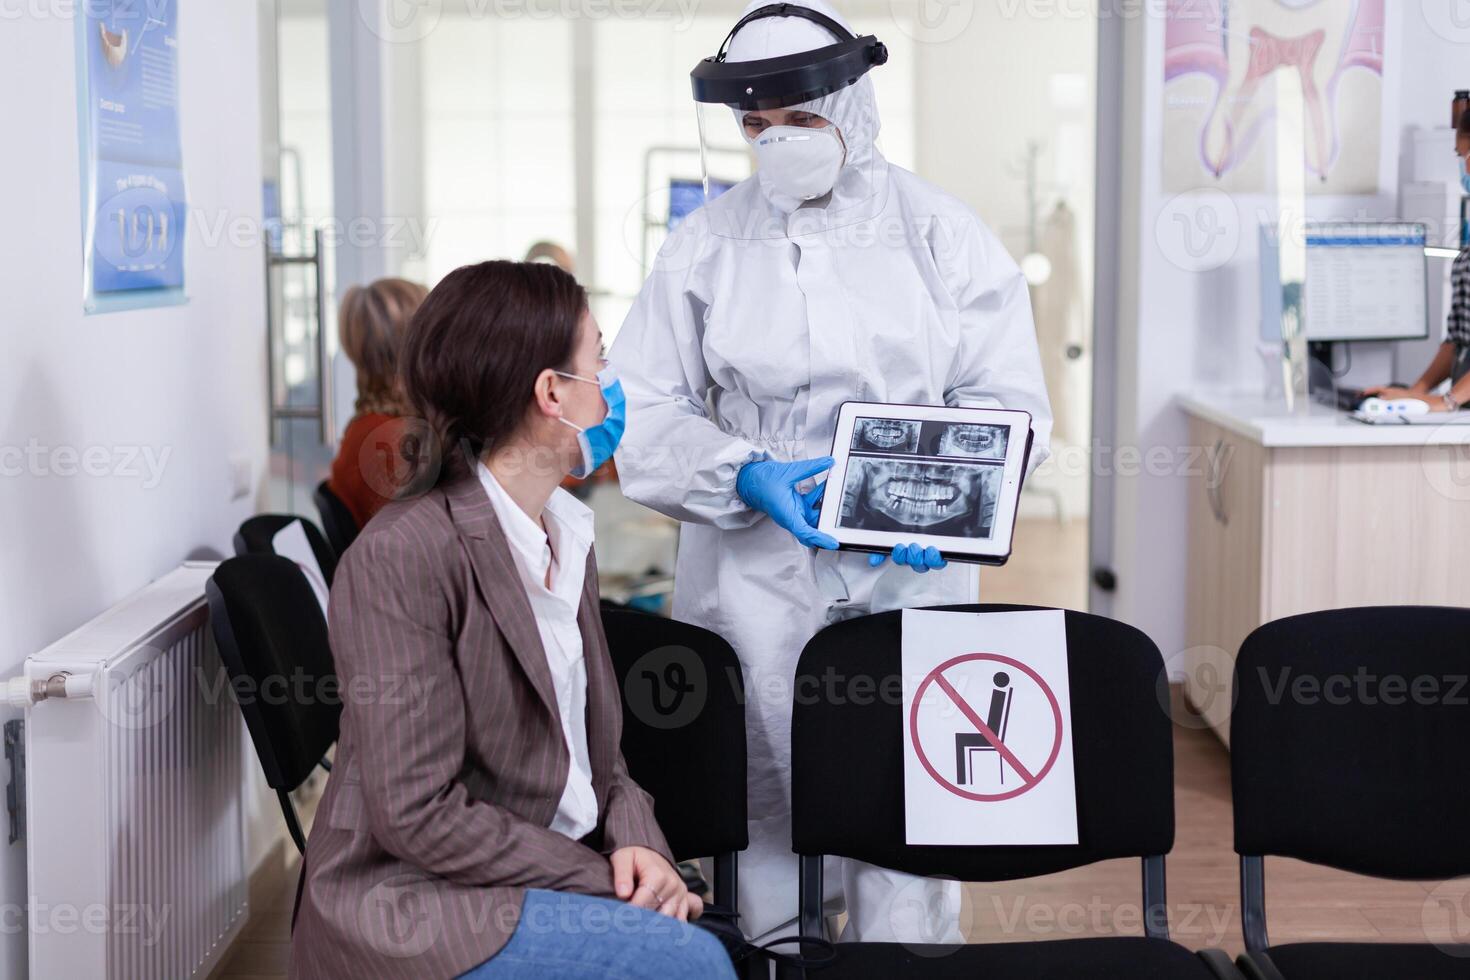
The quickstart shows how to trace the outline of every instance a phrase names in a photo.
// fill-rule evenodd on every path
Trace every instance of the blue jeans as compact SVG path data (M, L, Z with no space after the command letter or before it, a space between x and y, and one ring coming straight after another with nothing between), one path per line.
M622 902L565 892L528 890L524 897L519 924L509 941L496 955L463 975L460 980L603 980L667 980L673 978L696 980L734 980L735 976L729 957L718 940L698 927Z

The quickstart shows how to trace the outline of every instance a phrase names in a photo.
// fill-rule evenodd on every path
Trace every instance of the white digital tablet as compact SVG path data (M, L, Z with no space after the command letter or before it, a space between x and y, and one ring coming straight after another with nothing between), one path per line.
M835 538L843 550L890 553L895 545L911 543L936 547L947 560L1000 565L1009 558L1018 503L1031 445L1031 415L1023 411L846 402L840 410L831 454L835 461L829 475L817 526Z

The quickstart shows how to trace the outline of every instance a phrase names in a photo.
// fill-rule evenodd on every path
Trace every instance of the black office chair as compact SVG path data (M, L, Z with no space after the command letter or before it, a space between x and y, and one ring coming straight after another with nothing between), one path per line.
M261 514L247 519L240 526L233 538L235 555L275 555L273 543L276 534L294 521L300 521L307 539L328 587L332 583L339 555L312 521L292 514Z
M641 612L603 606L601 616L615 673L623 695L623 730L621 746L631 776L655 799L655 815L677 860L712 857L714 865L713 902L734 911L738 893L738 853L748 847L744 702L742 675L737 657L727 641L706 629Z
M313 494L313 498L322 520L322 524L327 537L336 554L340 557L354 541L360 530L351 512L324 480L318 484Z
M803 937L823 937L822 855L839 855L913 874L971 881L997 881L1035 877L1119 857L1141 857L1145 936L976 944L928 948L903 943L837 943L835 961L810 975L824 979L914 977L1050 980L1213 978L1239 977L1229 957L1217 949L1199 955L1168 939L1164 857L1174 842L1172 725L1157 699L1156 685L1164 664L1155 644L1139 630L1099 616L1066 611L1079 844L1063 846L931 846L906 844L902 704L898 698L874 695L893 688L901 675L902 613L896 611L852 619L825 628L808 643L799 661L795 690L828 691L830 676L851 687L852 697L797 698L793 714L792 747L793 845L800 858L800 924ZM941 609L983 613L1032 608L1000 605L961 605Z
M1236 852L1240 855L1243 929L1247 952L1238 961L1252 980L1395 978L1470 978L1470 944L1315 942L1270 946L1266 929L1264 856L1290 857L1359 874L1393 879L1436 880L1470 874L1470 784L1460 758L1470 741L1470 690L1464 685L1470 659L1470 609L1429 607L1364 607L1293 616L1260 626L1244 641L1235 668L1236 703L1231 721L1231 754Z
M279 556L251 554L232 558L220 564L206 584L213 635L269 786L276 790L286 823L297 848L304 854L306 839L289 794L300 786L336 740L341 709L324 618L315 594L297 565Z

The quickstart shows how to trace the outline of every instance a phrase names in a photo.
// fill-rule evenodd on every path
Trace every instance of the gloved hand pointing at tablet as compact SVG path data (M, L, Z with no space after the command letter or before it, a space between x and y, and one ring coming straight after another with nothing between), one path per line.
M737 495L749 506L768 514L775 523L787 530L805 547L837 550L838 540L814 528L817 503L826 484L821 484L804 494L797 491L797 485L830 469L834 461L831 456L785 463L770 460L746 463L739 472L736 482Z
M826 491L826 482L819 483L804 494L795 491L795 484L832 468L832 457L826 455L815 460L802 460L798 463L746 463L735 480L735 488L740 498L758 510L762 510L809 548L837 548L836 539L815 529L822 513L822 498ZM758 492L756 480L775 480L779 492L779 479L790 479L788 494L801 502L801 519L806 527L800 530L795 529L762 504L752 499ZM944 567L949 563L939 556L939 549L910 545L894 545L893 564L904 564L919 573ZM869 555L866 563L875 568L888 561L889 555ZM779 467L775 470L753 470L756 466ZM782 495L776 492L776 504L782 504Z

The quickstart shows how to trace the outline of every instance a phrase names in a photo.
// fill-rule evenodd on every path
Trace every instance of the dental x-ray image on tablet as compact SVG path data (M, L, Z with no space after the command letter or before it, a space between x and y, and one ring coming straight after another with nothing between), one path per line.
M862 457L852 457L846 472L842 508L837 526L851 529L903 533L920 533L966 538L989 538L993 530L996 503L1000 484L1001 468L991 464L965 463Z
M899 453L910 454L917 452L920 440L921 426L920 421L878 418L859 418L855 422L851 447L853 452Z
M976 424L928 422L923 427L923 455L946 457L962 457L1002 461L1006 454L1009 430L1007 426Z
M842 549L888 554L898 543L935 547L946 559L1002 565L1009 557L1020 488L1026 469L1031 440L1029 413L1009 410L849 402L840 408L833 440L833 462L818 518L818 529L834 537Z

